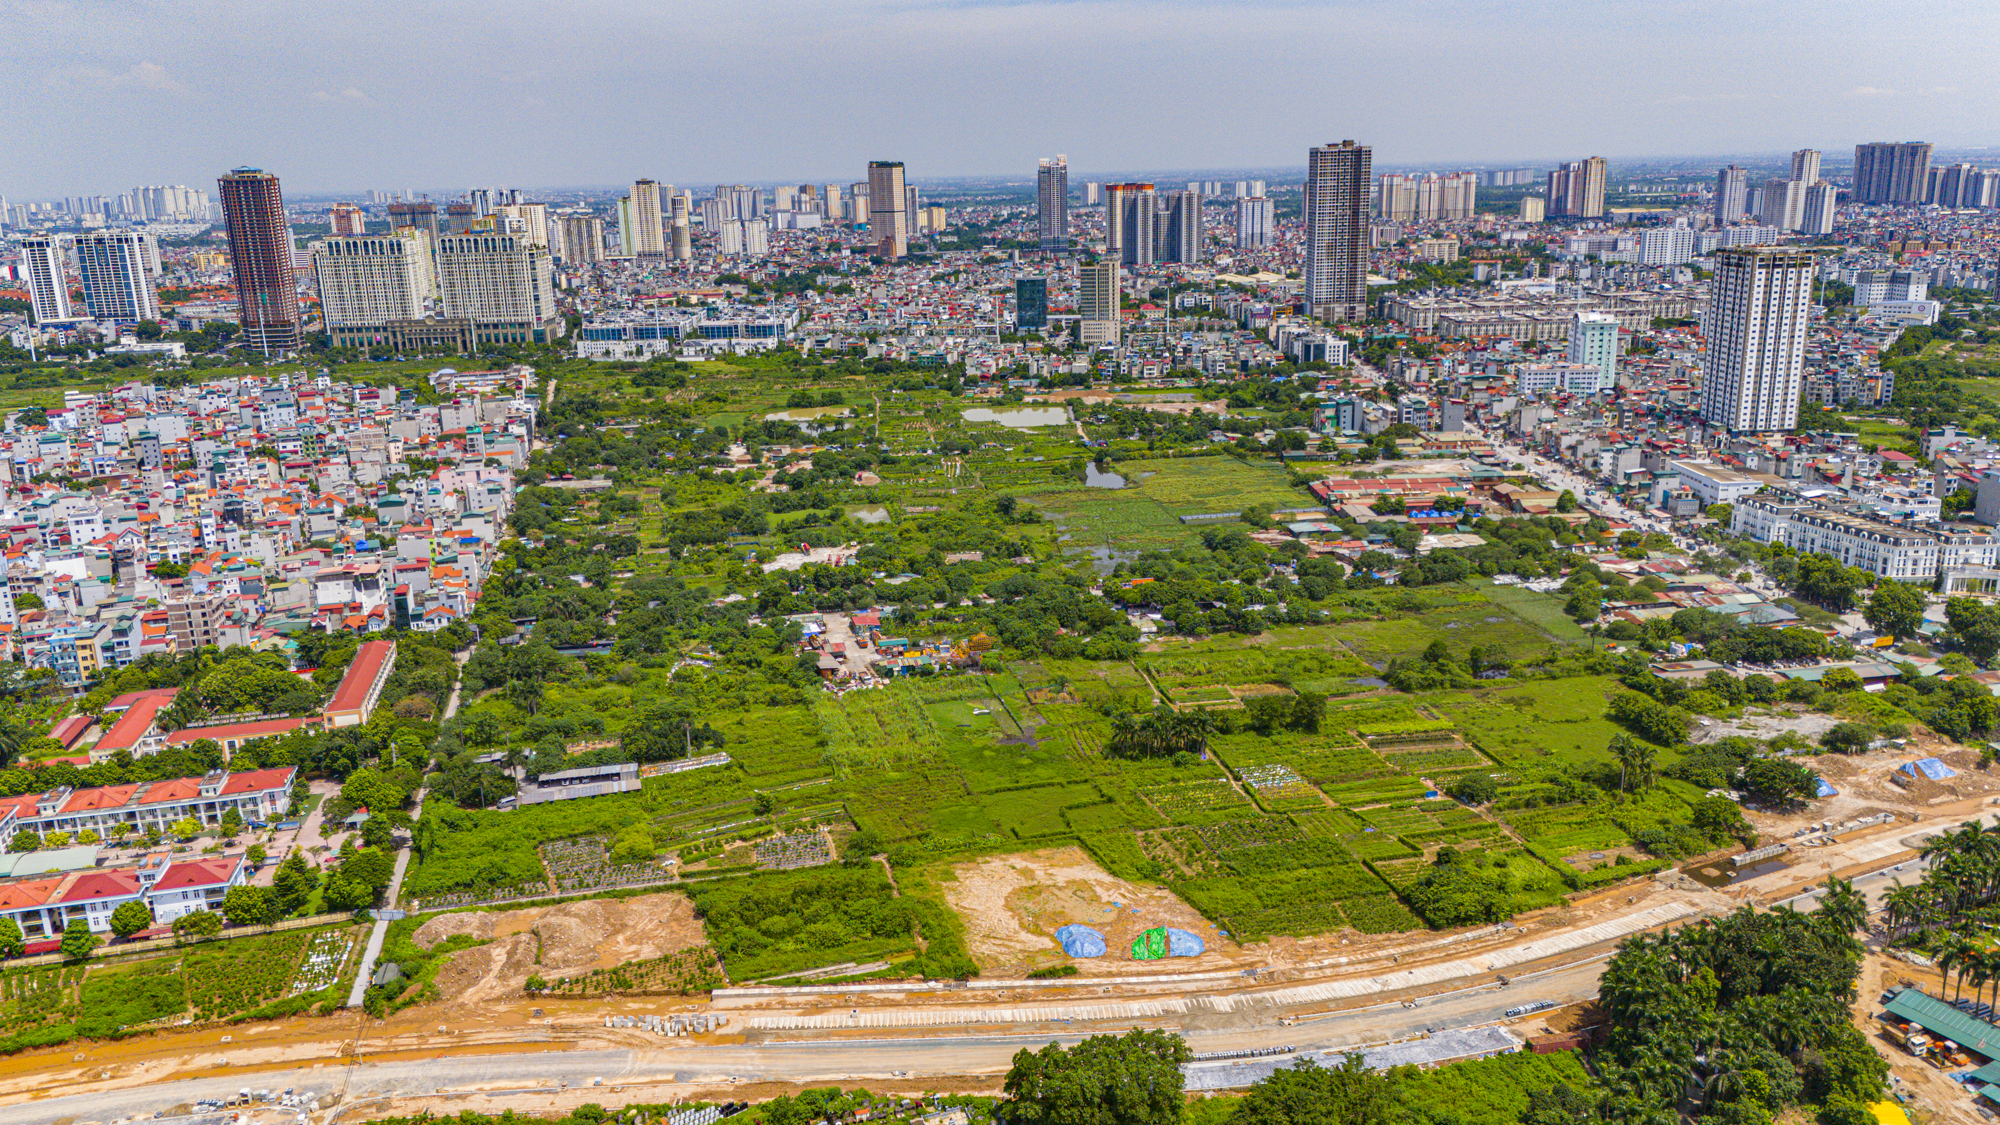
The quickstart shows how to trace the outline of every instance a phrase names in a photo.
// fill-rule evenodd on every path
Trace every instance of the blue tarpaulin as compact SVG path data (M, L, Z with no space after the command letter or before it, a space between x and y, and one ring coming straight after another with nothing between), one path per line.
M1941 780L1956 776L1957 772L1935 757L1911 761L1902 766L1900 771L1913 776L1921 775L1931 780Z
M1107 950L1106 940L1100 932L1092 928L1076 924L1069 924L1058 929L1054 934L1068 956L1076 958L1092 958L1104 956Z
M1817 783L1818 790L1816 795L1820 798L1836 796L1840 793L1836 788L1831 785L1823 778L1818 778Z
M1199 936L1187 931L1169 927L1167 931L1169 956L1197 956L1205 952L1205 944Z

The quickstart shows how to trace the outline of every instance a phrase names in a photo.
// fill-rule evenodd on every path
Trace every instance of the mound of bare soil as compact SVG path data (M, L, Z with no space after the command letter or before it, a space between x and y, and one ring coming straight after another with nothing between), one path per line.
M665 893L624 899L594 899L515 911L448 914L427 921L412 937L425 949L458 933L486 940L487 944L458 953L438 975L438 992L450 1001L481 1001L519 996L528 977L535 974L550 980L655 957L705 943L705 932L688 899L678 894Z

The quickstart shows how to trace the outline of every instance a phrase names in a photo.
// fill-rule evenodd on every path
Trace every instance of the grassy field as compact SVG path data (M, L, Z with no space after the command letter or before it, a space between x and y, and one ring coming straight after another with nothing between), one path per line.
M806 706L737 705L714 713L735 766L652 780L623 812L593 801L590 832L643 822L663 850L711 851L732 841L817 824L854 824L877 834L897 865L945 862L964 854L1079 842L1118 876L1164 882L1238 938L1314 933L1344 925L1377 931L1421 925L1400 894L1443 846L1472 850L1512 911L1546 906L1578 880L1611 878L1586 857L1632 844L1627 830L1689 820L1691 795L1661 784L1639 804L1576 798L1568 779L1613 769L1607 745L1618 730L1605 716L1612 677L1501 680L1473 689L1410 697L1371 686L1372 665L1418 654L1439 638L1457 655L1477 645L1521 660L1572 638L1574 627L1550 613L1551 598L1483 584L1374 591L1348 609L1374 616L1332 625L1279 627L1255 636L1164 642L1123 661L1041 659L1014 663L1002 674L907 680L842 694L808 693ZM1158 703L1211 709L1222 725L1203 760L1136 762L1106 758L1112 711L1148 711ZM630 725L651 697L669 690L664 669L644 668L628 683L594 680L549 686L548 698L599 717L609 738ZM1242 725L1243 698L1305 691L1332 694L1319 730L1255 732ZM1467 772L1493 773L1504 795L1492 808L1467 809L1439 794ZM578 833L575 817L512 817L508 831L542 840ZM483 865L467 856L439 858L437 871L477 877ZM512 712L512 705L490 697L471 705L471 712ZM777 798L771 813L753 810L759 792ZM437 891L427 868L418 885Z
M1311 496L1291 487L1282 467L1273 462L1247 463L1226 456L1122 461L1114 470L1126 480L1125 488L1078 488L1037 492L1031 501L1056 523L1070 548L1110 548L1120 550L1162 550L1197 542L1200 528L1179 522L1183 516L1238 512L1252 505L1284 510L1312 506Z

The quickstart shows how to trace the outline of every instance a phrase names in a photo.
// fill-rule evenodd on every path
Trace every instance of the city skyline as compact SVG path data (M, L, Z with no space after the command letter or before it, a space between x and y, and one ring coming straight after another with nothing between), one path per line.
M298 4L228 1L197 22L169 4L13 6L7 60L22 118L39 122L120 120L118 145L21 146L0 160L0 188L15 196L62 191L68 184L203 181L217 169L245 163L285 167L301 193L399 182L621 183L642 172L671 182L820 178L887 150L935 176L994 175L1054 150L1071 153L1081 167L1139 168L1159 161L1158 136L1176 134L1179 162L1208 168L1291 167L1301 132L1372 137L1382 168L1412 162L1554 159L1573 153L1687 155L1735 149L1782 152L1807 144L1830 152L1872 138L1924 135L1942 147L1991 145L2000 87L1978 51L2000 31L2000 11L1962 0L1940 5L1919 28L1878 7L1837 3L1825 15L1870 52L1838 69L1792 48L1792 25L1738 26L1715 43L1713 63L1695 85L1672 52L1635 51L1634 28L1610 14L1560 4L1518 13L1463 0L1413 11L1374 4L1325 7L1261 0L1234 4L1219 30L1167 19L1108 68L1084 44L1123 37L1134 7L1125 3L934 3L852 0L773 13L697 1L668 10L633 4L533 5L504 0L481 22L368 2L330 12ZM900 66L871 77L886 98L920 107L914 114L830 121L824 109L802 109L790 91L828 84L823 43L881 22L897 29ZM1241 114L1231 99L1129 98L1131 82L1189 65L1296 76L1289 98L1330 107L1304 123L1294 114ZM1551 100L1529 115L1490 93L1492 51L1535 45L1622 59L1598 69L1591 97ZM749 129L714 130L696 150L678 141L684 115L654 111L663 76L654 68L606 65L643 56L663 60L665 89L698 91ZM504 113L538 144L497 146L483 132L384 129L390 115L446 118L476 104ZM1058 18L1068 30L1049 65L1074 76L1066 82L1019 84L1017 59L1048 52L1047 24ZM393 27L400 38L449 40L455 49L423 56L380 51L354 27ZM314 44L281 83L263 63L270 46ZM1707 8L1689 1L1650 11L1665 25L1697 26ZM1315 65L1330 42L1367 43L1334 71ZM1122 106L1101 121L1060 111L1101 100ZM1894 61L1921 50L1929 79ZM50 67L46 43L80 44ZM688 50L702 42L732 42L742 50Z

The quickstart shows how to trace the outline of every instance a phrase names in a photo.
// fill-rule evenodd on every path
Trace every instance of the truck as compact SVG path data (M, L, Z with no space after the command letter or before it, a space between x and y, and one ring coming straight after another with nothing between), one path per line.
M1926 1058L1929 1052L1930 1044L1928 1037L1922 1031L1913 1031L1905 1037L1905 1046L1911 1055L1918 1058Z

